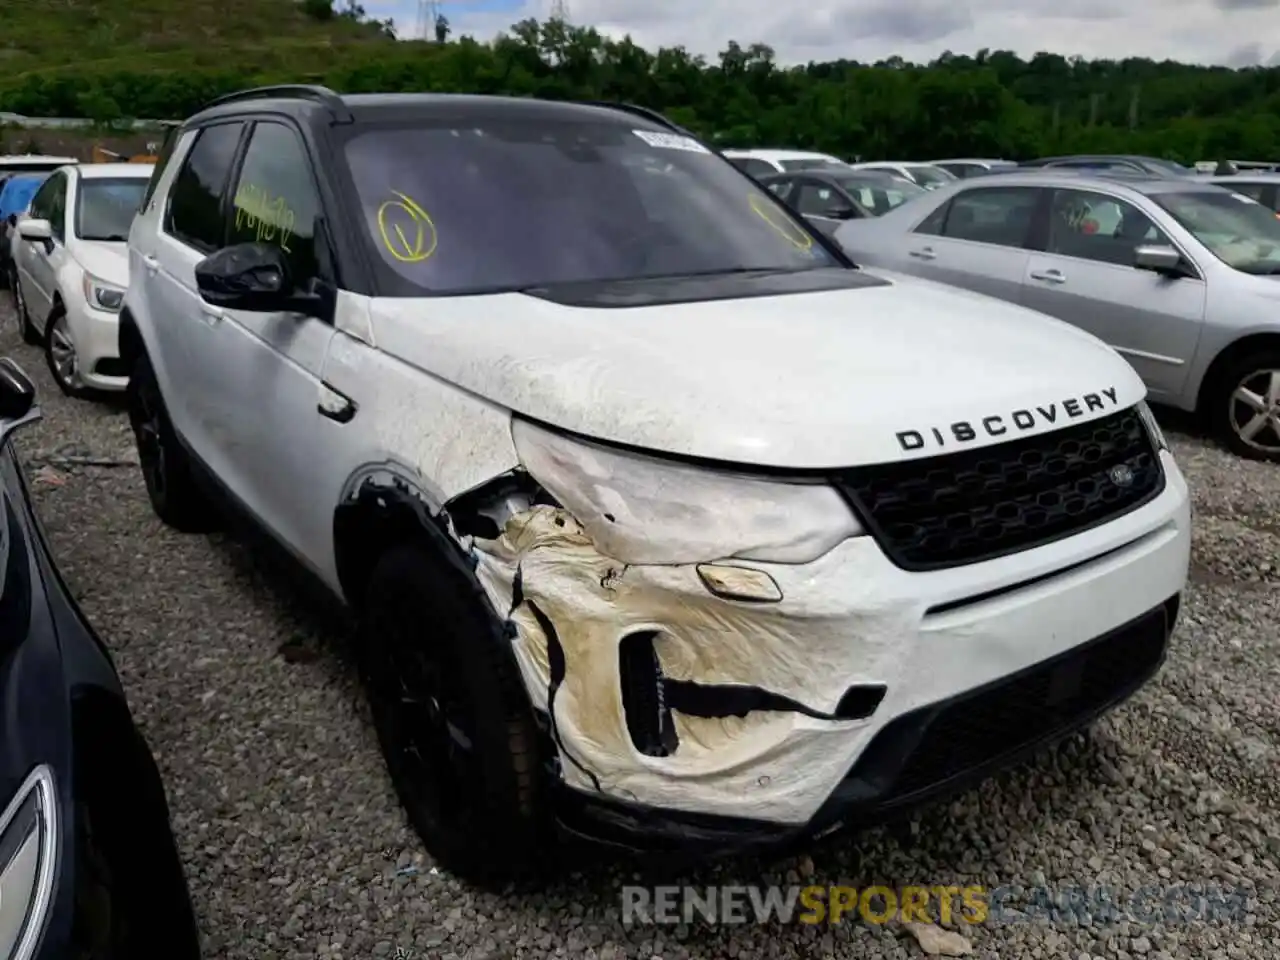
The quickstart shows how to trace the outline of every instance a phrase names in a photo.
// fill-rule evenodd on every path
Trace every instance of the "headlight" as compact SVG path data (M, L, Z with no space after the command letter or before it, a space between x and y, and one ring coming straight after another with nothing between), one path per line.
M581 523L601 552L623 563L693 563L733 558L782 563L804 563L818 558L843 540L863 533L849 506L833 488L821 482L782 482L720 472L625 452L572 439L517 419L512 425L515 448L525 469Z
M1146 400L1138 402L1137 409L1140 417L1158 451L1169 449L1167 442Z
M52 773L48 767L40 767L33 772L0 818L0 956L13 960L28 960L33 956L41 937L53 896L54 869L58 837L57 811Z
M124 296L124 291L118 287L96 278L85 272L83 279L83 290L86 301L94 308L110 312L119 312Z

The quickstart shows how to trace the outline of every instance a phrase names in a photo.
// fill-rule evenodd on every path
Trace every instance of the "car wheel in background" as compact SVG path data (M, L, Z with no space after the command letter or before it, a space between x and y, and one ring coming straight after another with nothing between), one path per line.
M15 266L10 264L9 270L10 286L22 338L28 345L40 345L40 336L32 324Z
M218 527L219 517L216 508L198 486L189 456L178 440L168 416L149 357L143 354L136 363L128 384L126 396L130 421L134 434L145 484L154 512L166 524L182 532L208 532Z
M65 309L62 305L58 304L54 308L46 323L44 348L47 365L55 382L63 394L70 397L82 397L86 391L81 375L79 359Z
M539 866L538 850L546 828L537 728L513 660L489 611L456 571L449 570L419 546L394 547L380 558L371 573L362 609L358 655L379 741L392 781L411 823L433 857L458 877L486 887L532 877Z
M1223 371L1210 414L1212 431L1236 454L1249 459L1280 462L1280 351L1262 351L1233 362Z

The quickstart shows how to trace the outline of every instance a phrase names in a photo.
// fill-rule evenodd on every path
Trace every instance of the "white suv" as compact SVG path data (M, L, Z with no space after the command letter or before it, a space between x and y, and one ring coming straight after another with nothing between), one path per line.
M126 245L130 225L145 192L153 164L120 164L67 165L53 172L34 195L26 215L18 221L12 246L14 299L24 338L30 343L43 344L50 371L62 392L80 396L87 389L123 391L128 371L119 358L117 321L128 280Z
M864 272L741 171L656 115L634 108L455 95L339 95L291 86L224 97L185 122L170 141L130 237L131 281L121 319L121 355L131 363L130 409L150 498L161 519L186 531L215 524L214 503L234 505L263 527L359 617L358 656L387 764L410 818L434 855L467 877L493 880L543 862L555 829L637 849L720 851L827 831L937 796L1087 722L1132 693L1160 667L1188 572L1189 494L1127 362L1092 336L1015 306L921 281Z

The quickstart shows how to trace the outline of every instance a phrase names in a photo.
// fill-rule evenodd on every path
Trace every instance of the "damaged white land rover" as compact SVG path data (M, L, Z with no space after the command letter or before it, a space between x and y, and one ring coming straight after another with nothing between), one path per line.
M560 831L631 849L722 852L861 824L949 791L1084 724L1136 691L1161 665L1187 574L1190 536L1187 487L1144 403L1144 386L1122 358L1090 335L1014 306L924 282L865 273L727 161L655 116L633 108L452 95L340 96L319 87L254 90L212 104L173 132L130 235L131 282L121 316L121 355L131 363L130 410L150 499L162 520L187 531L213 525L219 500L249 514L359 616L359 657L388 768L412 822L435 857L472 880L496 880L544 862Z

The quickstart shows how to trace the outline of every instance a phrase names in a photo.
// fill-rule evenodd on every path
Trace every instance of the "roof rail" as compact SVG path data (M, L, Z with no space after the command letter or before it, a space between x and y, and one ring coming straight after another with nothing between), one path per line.
M202 110L230 103L272 97L309 99L326 105L334 115L335 123L349 123L355 121L352 113L339 94L329 88L320 85L302 84L281 84L246 89L216 98L202 106Z
M666 127L671 130L695 139L699 139L691 132L675 123L660 112L643 106L622 102L595 100L579 101L586 105L618 110L640 116Z

